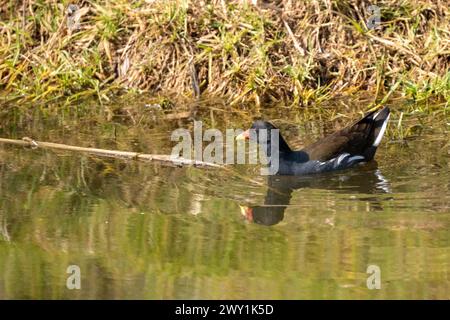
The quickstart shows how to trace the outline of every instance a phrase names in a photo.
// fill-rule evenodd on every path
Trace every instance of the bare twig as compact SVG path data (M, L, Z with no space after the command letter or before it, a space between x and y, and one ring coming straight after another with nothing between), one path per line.
M87 153L99 156L118 158L124 159L148 161L165 165L174 166L191 166L207 168L221 168L222 166L213 163L188 159L180 157L174 157L170 155L165 155L145 154L134 152L102 149L94 148L80 147L56 143L36 141L26 137L21 140L0 138L0 143L3 143L30 147L34 148L53 149L72 151Z

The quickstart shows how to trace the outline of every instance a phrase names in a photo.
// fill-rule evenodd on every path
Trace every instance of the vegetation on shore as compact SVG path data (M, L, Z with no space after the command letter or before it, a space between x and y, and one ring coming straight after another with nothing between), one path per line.
M81 98L96 96L102 102L107 102L113 94L128 92L147 92L195 98L200 95L210 97L224 97L231 103L253 102L258 105L281 101L302 106L363 92L373 98L374 105L394 96L406 97L416 102L439 100L447 107L450 99L450 10L446 2L437 0L401 1L386 0L376 1L336 0L304 1L283 0L273 1L234 1L146 0L139 1L117 0L42 1L38 0L8 1L0 1L0 94L6 102L13 100L45 103L62 99L70 103ZM376 13L370 5L380 7L380 23L375 29L370 27Z

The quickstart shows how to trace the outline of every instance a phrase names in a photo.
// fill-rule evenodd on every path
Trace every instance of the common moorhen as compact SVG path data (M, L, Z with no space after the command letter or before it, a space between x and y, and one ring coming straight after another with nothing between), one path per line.
M366 162L372 160L385 132L390 114L390 108L386 107L379 111L373 111L367 114L359 121L347 127L321 139L314 143L298 151L293 151L288 145L281 135L279 135L278 144L278 167L276 172L271 174L282 175L305 175L349 168L359 163ZM251 128L256 135L257 143L265 142L266 148L265 153L272 162L274 160L270 158L273 150L271 130L277 129L272 123L259 120L254 122ZM252 135L250 129L237 136L237 139L249 139ZM264 139L267 141L260 141Z

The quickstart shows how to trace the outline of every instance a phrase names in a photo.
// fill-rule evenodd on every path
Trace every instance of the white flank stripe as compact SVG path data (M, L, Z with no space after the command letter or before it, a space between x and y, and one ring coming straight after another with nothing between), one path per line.
M355 155L348 159L349 161L350 163L350 161L361 160L365 159L364 157L359 155Z
M337 159L337 161L336 166L340 164L348 155L349 157L349 154L348 153L344 153L340 155Z
M382 126L378 135L373 144L374 147L378 147L378 146L380 143L385 132L389 118L390 118L390 113L385 120Z

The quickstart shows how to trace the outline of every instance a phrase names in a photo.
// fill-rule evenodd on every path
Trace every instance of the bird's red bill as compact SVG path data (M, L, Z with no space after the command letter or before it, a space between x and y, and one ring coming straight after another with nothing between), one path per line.
M250 136L250 130L247 130L237 136L236 139L237 140L248 140Z

